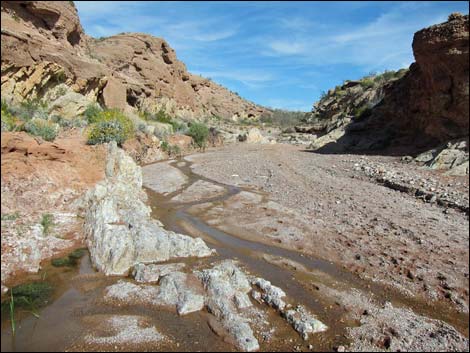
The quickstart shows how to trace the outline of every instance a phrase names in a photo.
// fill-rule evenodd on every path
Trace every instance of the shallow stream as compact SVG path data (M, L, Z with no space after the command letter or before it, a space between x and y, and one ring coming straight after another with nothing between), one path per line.
M346 328L359 324L349 319L345 308L320 289L326 287L345 292L354 288L369 293L379 302L390 301L396 306L410 307L417 313L448 322L468 337L468 316L454 311L444 305L434 303L430 305L424 300L411 298L376 283L363 280L330 262L276 246L246 240L208 225L203 216L194 216L187 210L192 206L204 203L220 203L243 190L237 187L221 184L191 172L191 162L175 162L171 164L185 174L189 181L178 191L165 195L159 194L146 187L148 202L152 209L152 215L163 223L166 229L203 238L209 246L217 250L217 255L206 259L177 259L190 265L204 266L221 259L237 259L249 273L265 278L283 289L289 298L304 305L330 328L325 332L312 335L306 342L272 310L268 312L270 322L276 329L276 337L267 345L260 340L261 350L290 351L295 347L300 350L310 350L309 344L317 351L331 351L334 347L347 344ZM51 351L74 350L102 350L103 346L97 347L86 343L84 338L100 326L89 325L90 319L102 315L146 315L158 330L172 340L162 343L157 347L153 345L124 345L104 347L111 350L176 351L221 351L234 350L233 346L225 342L223 337L216 335L207 324L211 316L205 312L198 312L182 317L169 310L158 310L137 306L121 308L108 306L101 302L104 288L118 281L121 277L106 277L94 271L87 253L75 267L55 267L47 263L40 272L30 277L30 281L47 281L55 288L46 306L33 310L15 309L15 334L13 335L9 312L2 312L1 351ZM171 200L199 180L223 187L224 193L216 197L184 203ZM308 271L301 271L266 260L266 255L296 262L302 265Z

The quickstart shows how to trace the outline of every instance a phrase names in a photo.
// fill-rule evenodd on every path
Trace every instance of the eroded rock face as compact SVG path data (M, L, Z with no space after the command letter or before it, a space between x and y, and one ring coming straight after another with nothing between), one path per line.
M266 109L244 100L234 93L207 79L190 74L183 63L178 60L174 51L163 39L144 34L132 33L125 33L107 38L95 39L84 34L73 2L13 1L4 1L1 6L2 26L1 36L2 62L2 95L7 94L16 101L20 101L42 95L56 84L65 83L77 93L81 94L94 101L98 101L109 108L132 109L137 107L155 113L161 109L186 120L214 115L229 119L234 116L245 117L253 117L261 115ZM59 72L55 80L51 80L50 75Z
M425 164L432 169L442 170L441 169L447 170L446 174L449 175L464 176L469 174L469 143L468 138L448 142L428 151L422 153L415 158L416 162Z
M415 33L413 41L413 50L416 61L402 78L384 85L381 94L374 101L379 104L371 105L367 115L362 115L347 122L348 109L340 105L341 100L331 101L324 99L315 108L321 111L327 120L310 120L314 132L328 132L326 135L313 142L311 147L322 152L337 153L378 150L395 154L414 154L454 139L469 137L469 15L452 14L447 22L429 27ZM348 93L355 88L354 82L340 88L348 98L353 96ZM350 105L355 106L354 99ZM308 116L316 117L315 113Z
M126 274L131 267L138 263L148 263L164 261L177 257L202 257L209 256L213 253L200 238L195 239L191 237L164 230L160 222L150 217L151 209L142 202L142 175L141 170L125 152L117 147L116 142L110 142L108 150L108 157L106 167L106 179L98 184L85 195L83 202L83 208L85 212L85 230L92 261L96 268L108 275L119 275Z

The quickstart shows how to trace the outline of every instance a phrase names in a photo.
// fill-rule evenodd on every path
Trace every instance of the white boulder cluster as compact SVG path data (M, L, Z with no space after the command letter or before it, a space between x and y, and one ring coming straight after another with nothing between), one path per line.
M286 301L286 293L263 278L247 276L233 260L223 260L209 268L187 274L179 271L185 267L183 263L158 266L153 264L145 265L140 264L135 267L134 274L136 280L143 281L142 273L146 273L151 284L136 284L122 280L106 288L105 295L105 302L111 305L145 305L156 308L165 306L173 308L180 316L205 309L212 314L237 348L244 351L255 351L261 348L251 326L254 312L258 311L250 299L250 295L260 303L274 308L300 335L304 340L308 339L308 334L326 331L327 326L318 320L301 305L293 306ZM147 274L153 270L161 277L158 285L154 282L155 278Z

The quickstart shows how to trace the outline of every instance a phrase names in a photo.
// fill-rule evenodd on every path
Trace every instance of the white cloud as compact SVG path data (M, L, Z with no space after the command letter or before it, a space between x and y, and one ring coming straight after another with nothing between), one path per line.
M263 87L267 84L275 79L274 75L270 73L261 71L249 70L229 70L207 71L201 71L193 70L192 72L200 75L204 77L216 78L221 79L227 79L239 82L249 87L254 88L258 88Z
M269 48L276 54L287 55L292 55L305 54L307 47L307 42L292 42L285 40L275 40L268 43Z

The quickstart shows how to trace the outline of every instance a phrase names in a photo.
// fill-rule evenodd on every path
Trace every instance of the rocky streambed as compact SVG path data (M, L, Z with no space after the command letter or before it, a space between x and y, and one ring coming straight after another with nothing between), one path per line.
M294 210L272 201L268 194L252 188L223 184L194 173L190 160L163 162L143 167L143 178L139 169L117 149L111 147L106 171L107 179L88 192L82 204L91 256L85 255L77 266L60 269L47 266L32 279L39 281L50 281L55 290L47 305L33 314L25 312L17 314L16 335L12 335L9 319L2 311L2 351L19 350L55 350L230 351L235 350L254 351L409 350L468 350L468 316L444 305L431 305L357 276L328 261L310 256L285 245L285 236L296 244L309 229ZM256 231L270 229L272 239L267 241L256 237ZM233 217L239 210L245 217ZM141 191L141 183L145 186L146 196Z

